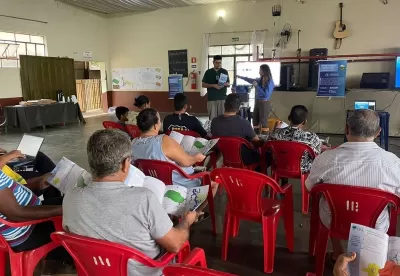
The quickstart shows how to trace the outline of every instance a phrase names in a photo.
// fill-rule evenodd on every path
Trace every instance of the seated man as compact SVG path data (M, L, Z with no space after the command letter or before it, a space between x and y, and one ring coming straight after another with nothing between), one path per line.
M174 105L175 111L173 114L166 116L163 122L163 132L166 133L169 131L193 131L199 134L203 138L207 136L207 133L198 119L194 116L189 115L187 112L188 102L187 97L183 93L175 94L174 101Z
M306 144L312 148L315 154L321 154L321 142L318 137L315 133L303 130L304 127L307 121L308 111L306 107L302 105L297 105L292 108L288 118L290 126L283 128L279 128L282 123L278 123L275 128L273 132L269 135L268 140L276 140L291 141L300 142ZM303 172L309 172L311 168L312 160L309 154L305 153L302 158L301 164L301 168Z
M11 160L22 156L19 151L14 151L0 156L0 218L15 222L21 222L48 218L61 215L62 213L62 208L61 206L62 198L57 198L45 199L42 203L37 195L42 193L41 191L47 187L46 176L36 181L28 181L27 185L22 185L14 181L1 171L2 167ZM14 252L19 252L32 250L51 242L50 234L55 231L53 223L49 221L32 226L22 227L8 227L0 223L0 233L3 237L10 245ZM67 254L63 248L59 248L47 255L47 260L60 261L65 261ZM50 269L54 269L54 267L46 267Z
M345 131L348 142L343 144L335 149L329 150L316 157L312 165L310 173L306 181L306 186L309 191L316 185L320 183L340 184L352 186L358 186L381 189L399 195L400 179L400 159L395 155L380 148L373 140L380 134L379 116L375 111L369 110L355 110L348 118ZM322 199L319 212L321 220L328 228L331 222L331 213L327 202ZM386 232L389 226L389 215L387 209L377 218L376 229ZM332 256L332 260L336 260L343 251L339 240L332 239L333 251Z
M238 94L231 94L226 97L224 106L225 110L224 114L217 117L212 120L211 125L211 132L212 136L223 136L238 137L243 138L254 144L256 147L260 146L265 143L257 135L254 130L249 121L237 115L238 111L239 111L241 102ZM258 150L251 150L243 145L241 149L241 154L242 160L245 165L250 165L256 163L260 161L260 155Z
M116 106L115 113L118 120L118 123L122 125L122 126L126 126L126 123L128 120L129 109L126 107L122 106L118 106L117 108Z
M122 244L135 248L150 257L155 259L163 255L165 251L176 253L188 239L190 226L196 221L197 212L190 212L185 215L179 225L174 227L169 217L156 197L150 190L140 187L129 187L123 183L128 176L131 162L131 142L129 136L121 131L110 129L103 129L95 132L89 139L87 146L88 160L93 180L87 187L76 187L70 192L65 195L63 206L63 220L64 228L72 233ZM162 275L161 269L149 268L131 260L128 264L128 275Z

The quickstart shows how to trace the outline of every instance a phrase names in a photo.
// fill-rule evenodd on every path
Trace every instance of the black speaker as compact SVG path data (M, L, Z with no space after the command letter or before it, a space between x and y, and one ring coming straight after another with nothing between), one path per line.
M322 57L329 55L328 54L328 49L326 48L313 48L315 49L310 49L309 55L312 56L321 56L321 58L319 59L310 59L309 62L309 68L308 83L308 87L312 88L313 89L317 89L318 83L318 60L325 60L327 59Z
M360 88L367 89L388 89L389 87L390 72L385 72L383 73L363 73L362 76L360 83Z
M289 91L294 85L294 68L293 64L285 64L281 66L280 85L280 91Z

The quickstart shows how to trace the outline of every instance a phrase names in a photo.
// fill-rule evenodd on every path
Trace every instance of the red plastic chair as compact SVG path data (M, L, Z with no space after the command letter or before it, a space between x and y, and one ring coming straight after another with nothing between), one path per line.
M228 245L230 236L234 237L238 236L240 220L248 220L262 223L263 227L264 251L264 273L273 273L274 261L276 233L280 216L283 216L287 244L289 251L293 252L294 248L294 226L293 203L293 196L291 184L287 184L283 187L277 184L275 180L265 175L255 172L243 169L225 168L220 168L213 171L211 174L212 179L218 177L222 183L227 192L228 203L226 207L225 216L222 246L222 259L227 260ZM262 194L263 190L268 191L268 187L277 193L281 193L285 195L283 200L276 200L263 197Z
M50 242L36 249L29 251L20 252L18 253L14 252L2 235L0 235L0 275L5 275L6 265L6 253L9 254L11 270L11 274L14 276L33 276L36 267L40 260L44 257L51 251L61 245L54 242ZM19 227L29 226L48 221L53 221L56 230L58 231L62 230L62 216L51 218L24 222L18 223L10 222L6 220L0 218L0 223L14 228Z
M206 156L210 156L210 160L211 168L213 169L217 168L217 156L215 151L210 151L208 155ZM173 130L176 132L180 133L184 135L191 136L197 138L201 138L200 134L194 131L179 131ZM197 166L204 166L206 160L204 160L204 161L196 163ZM169 136L171 132L172 131L169 131L165 134ZM206 137L205 139L207 139Z
M141 133L137 125L126 125L126 130L131 137L132 139L140 137Z
M182 176L190 180L197 179L202 179L202 185L210 185L211 183L209 172L203 172L192 175L186 174L180 167L175 164L170 162L154 160L139 159L134 162L136 167L138 167L145 175L154 177L162 181L167 185L173 185L172 176L174 171L178 172ZM212 229L213 235L217 235L216 234L215 209L213 196L211 186L210 187L207 200L209 207L212 224Z
M122 131L127 132L127 128L122 125L116 122L108 121L103 121L103 127L107 129L110 128L122 130Z
M397 216L397 211L400 205L400 198L392 193L380 190L368 188L333 184L318 184L311 190L312 202L312 208L310 230L309 254L313 256L316 255L316 276L323 276L325 257L329 236L336 239L347 240L349 235L351 222L375 228L376 221L379 216L387 205L391 205L390 212L390 226L387 234L391 236L396 236ZM319 215L320 196L322 196L326 199L330 207L332 218L330 228L325 227L321 221Z
M124 245L68 233L62 232L56 232L51 234L51 238L56 242L60 244L67 250L74 260L79 276L111 276L127 276L127 263L129 259L133 259L147 267L162 268L169 264L175 257L178 257L178 262L182 262L190 254L190 246L188 242L184 244L181 250L178 254L166 253L157 260L152 259L139 251L130 247Z
M219 138L217 146L221 152L223 156L223 167L239 168L253 170L258 167L261 163L250 164L252 165L246 165L242 162L241 153L241 148L243 144L248 148L253 150L256 148L252 144L245 139L238 137L221 137L217 136L212 139Z
M238 276L236 275L227 273L214 270L208 269L204 267L193 266L184 264L179 264L181 265L170 265L163 269L163 272L164 276Z
M236 275L221 272L209 269L207 269L207 265L204 250L199 248L195 248L185 259L181 264L169 265L163 269L163 275L166 276L234 276Z
M301 180L302 198L302 214L308 214L310 196L305 186L305 182L309 174L301 171L301 163L302 157L305 152L308 152L311 158L315 159L315 154L311 147L303 143L288 141L269 141L263 146L261 155L262 171L267 172L266 163L266 155L269 150L272 154L273 158L271 167L272 176L278 184L281 178L288 178L299 179Z

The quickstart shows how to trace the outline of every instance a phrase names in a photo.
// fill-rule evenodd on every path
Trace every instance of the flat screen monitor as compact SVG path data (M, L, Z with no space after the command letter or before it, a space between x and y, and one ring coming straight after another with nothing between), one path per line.
M274 82L275 86L280 86L281 63L282 62L237 62L237 75L256 79L260 77L259 73L259 69L262 64L266 64L270 67L272 78ZM250 84L241 79L237 79L237 85L248 85Z
M356 99L354 106L355 111L356 110L361 109L365 109L376 110L376 101L372 100L361 100L357 101Z
M400 56L398 56L397 58L396 56L395 72L395 88L400 88Z

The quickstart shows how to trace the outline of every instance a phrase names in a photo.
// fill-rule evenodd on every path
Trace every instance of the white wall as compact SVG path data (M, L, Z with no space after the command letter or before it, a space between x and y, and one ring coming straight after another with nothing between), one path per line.
M277 4L278 0L254 2L248 1L160 10L142 14L123 15L109 19L109 34L110 60L112 68L155 66L162 67L164 75L163 90L167 90L168 62L167 51L177 49L188 49L189 58L193 56L201 59L202 34L207 32L236 31L263 29L269 29L268 38L265 44L265 49L272 48L273 22L271 12L272 5ZM290 22L294 32L291 42L280 56L294 56L297 48L297 30L301 28L301 46L303 55L307 55L310 48L328 47L330 55L339 54L382 53L396 52L400 44L400 38L398 34L400 1L390 1L388 5L384 5L378 0L307 0L304 5L293 0L283 0L283 9L280 26ZM394 69L393 62L380 62L376 63L353 63L349 65L348 78L350 86L359 84L360 77L362 72L373 72L388 71ZM339 18L338 2L344 2L344 19L351 34L349 38L345 39L340 50L334 50L334 40L332 36L335 21ZM239 35L231 34L229 35L211 35L212 44L231 44L231 38ZM225 19L217 19L216 11L223 8L226 12ZM241 34L239 43L249 41L250 34ZM308 67L304 66L303 74L307 75ZM302 82L306 84L305 77Z
M45 36L47 41L48 56L66 56L79 60L83 60L82 53L85 51L93 51L93 60L109 62L108 50L107 29L107 19L96 14L88 12L59 3L52 0L0 0L0 13L6 15L33 19L48 22L48 24L44 24L8 18L0 17L0 31L24 33L29 34L37 34ZM18 97L22 96L19 73L19 69L15 68L0 68L0 98L5 98Z

